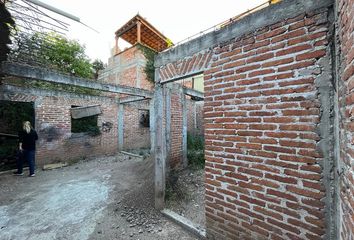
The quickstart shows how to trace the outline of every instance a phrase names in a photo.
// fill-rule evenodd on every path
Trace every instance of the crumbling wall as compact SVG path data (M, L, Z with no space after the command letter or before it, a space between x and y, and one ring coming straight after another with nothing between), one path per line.
M353 123L354 111L354 55L354 0L338 0L337 3L338 25L338 33L340 43L338 47L339 51L339 85L338 83L339 88L340 120L339 126L340 130L340 166L339 170L340 178L340 189L339 187L341 201L340 205L341 211L341 218L342 222L340 232L341 239L354 239L354 159L354 127Z
M87 157L97 156L105 154L112 154L116 152L118 148L117 125L117 104L113 101L106 98L81 95L34 89L27 89L2 85L0 91L0 100L28 102L34 102L35 120L35 128L39 135L39 139L37 143L36 162L38 166L59 161L75 161ZM71 117L70 110L71 106L86 106L99 104L102 112L98 117L98 124L101 133L97 136L92 136L82 133L71 133Z

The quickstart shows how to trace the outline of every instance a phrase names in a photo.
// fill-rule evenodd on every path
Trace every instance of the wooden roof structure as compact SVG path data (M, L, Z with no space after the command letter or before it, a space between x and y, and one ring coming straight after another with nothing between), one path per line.
M153 49L158 52L160 52L168 48L173 45L171 41L160 32L146 20L138 14L137 14L119 29L115 33L116 39L116 43L118 38L121 38L133 45L137 43L143 44Z

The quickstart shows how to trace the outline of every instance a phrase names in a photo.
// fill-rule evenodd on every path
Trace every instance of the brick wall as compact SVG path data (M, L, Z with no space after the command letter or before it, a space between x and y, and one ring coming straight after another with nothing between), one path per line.
M340 234L341 234L341 239L354 239L354 155L354 126L352 121L354 114L354 94L353 90L354 76L354 0L339 0L337 4L338 18L338 30L340 42L341 60L339 82L340 89L339 92L339 100L342 119L340 123L341 134L340 145L341 150L340 163L342 175L340 180L341 216L342 222Z
M108 66L104 70L100 72L100 74L97 80L104 83L117 84L150 90L154 89L153 88L154 84L147 80L146 75L144 71L146 60L143 54L137 45L133 45L133 46L123 51L118 54L111 57L108 62Z
M206 156L205 178L206 194L206 225L208 237L212 239L322 239L326 237L326 202L330 196L326 196L324 173L329 170L324 166L330 164L329 159L325 159L322 150L331 151L322 147L323 141L329 140L321 128L325 123L329 106L323 106L323 89L327 89L329 98L333 93L330 86L331 73L330 56L328 47L329 17L326 8L287 19L218 45L173 63L169 63L159 68L162 81L205 68L204 75L205 97L204 109Z
M47 95L35 95L23 93L7 93L2 95L1 100L29 102L35 102L35 129L37 130L39 137L37 144L36 161L37 165L41 165L61 161L76 160L82 158L115 153L118 149L117 126L117 104L106 99L86 96L80 96L72 94L60 94L56 97L52 92ZM102 112L98 117L98 125L102 131L99 136L93 137L80 133L71 133L71 120L70 109L72 105L81 106L100 104ZM101 127L108 123L113 124L108 128Z
M322 69L320 59L327 55L327 10L316 13L309 13L268 26L228 43L216 47L211 68L205 72L205 97L206 177L206 212L208 233L216 238L245 239L265 238L278 239L322 239L325 233L324 202L325 193L322 178L322 156L318 148L320 137L316 130L320 120L320 102L318 98L319 93L315 84Z
M145 148L150 148L150 128L141 126L140 123L140 117L139 112L142 110L149 110L149 101L144 101L133 104L124 104L124 138L123 147L125 150Z
M178 92L174 91L171 94L171 125L170 129L171 135L171 142L170 163L169 165L172 169L182 165L182 158L183 154L182 149L182 128L183 124L182 103L182 95L177 91Z
M154 84L146 79L146 75L144 71L146 60L143 54L137 45L133 45L133 46L123 51L116 55L112 56L109 60L107 68L100 73L98 81L106 83L116 84L149 90L153 90ZM149 128L142 128L139 123L139 109L149 109L149 105L145 102L137 102L133 104L124 104L124 138L123 147L125 150L129 150L143 148L150 148L150 135ZM120 93L119 97L123 98L128 96Z

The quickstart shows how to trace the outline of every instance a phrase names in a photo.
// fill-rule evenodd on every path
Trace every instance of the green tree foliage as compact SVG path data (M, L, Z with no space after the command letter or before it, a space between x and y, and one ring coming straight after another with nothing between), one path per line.
M45 35L40 39L42 40L40 49L41 53L45 60L50 62L54 67L61 71L71 74L71 75L86 78L93 78L93 67L89 59L85 53L85 47L75 40L70 40L60 35L54 33L50 33Z
M7 59L7 55L10 51L9 47L6 45L11 43L10 36L10 30L14 28L15 24L14 20L12 19L11 15L7 9L6 10L5 3L1 1L0 2L0 63L6 60Z
M205 150L204 137L200 135L196 135L188 132L187 135L187 156L189 164L192 168L199 169L204 167L205 163L204 150Z
M104 69L104 64L101 60L97 59L95 59L92 64L92 66L95 72L94 75L96 76L94 76L96 80L98 77L98 73L99 71Z

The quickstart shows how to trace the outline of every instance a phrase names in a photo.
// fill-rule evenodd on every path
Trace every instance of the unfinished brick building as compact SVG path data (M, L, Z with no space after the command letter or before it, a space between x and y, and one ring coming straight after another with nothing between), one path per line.
M154 82L146 76L145 68L148 60L144 53L145 49L151 50L157 53L168 48L169 40L155 28L146 20L138 14L131 19L115 32L116 44L112 52L112 57L109 59L107 68L100 73L98 81L103 83L116 84L149 90L153 90ZM170 99L167 108L171 109L171 138L171 166L175 167L181 164L184 143L182 129L184 124L187 128L186 131L191 133L202 134L203 130L203 119L202 114L203 102L194 101L190 98L186 97L186 105L182 104L183 95L181 86L193 89L196 88L203 91L203 85L198 87L194 82L194 79L190 78L179 82L173 86L169 86ZM150 106L153 102L149 99L135 98L132 99L126 96L121 95L120 98L123 105L120 110L123 117L119 132L124 136L120 145L123 150L134 150L143 148L147 149L151 147L150 135L151 129L141 123L142 116L150 115ZM132 45L121 51L118 45L118 39L122 39ZM184 108L186 112L186 117L181 116ZM199 78L198 83L202 82L203 78Z
M204 115L205 119L206 157L206 224L207 237L217 239L354 239L354 214L352 136L352 82L354 78L354 1L306 0L285 0L225 25L219 29L159 54L155 60L157 84L155 90L155 117L157 123L163 119L163 85L197 73L204 72L205 96ZM156 176L156 207L163 208L165 144L164 130L156 124L156 169L162 174Z

